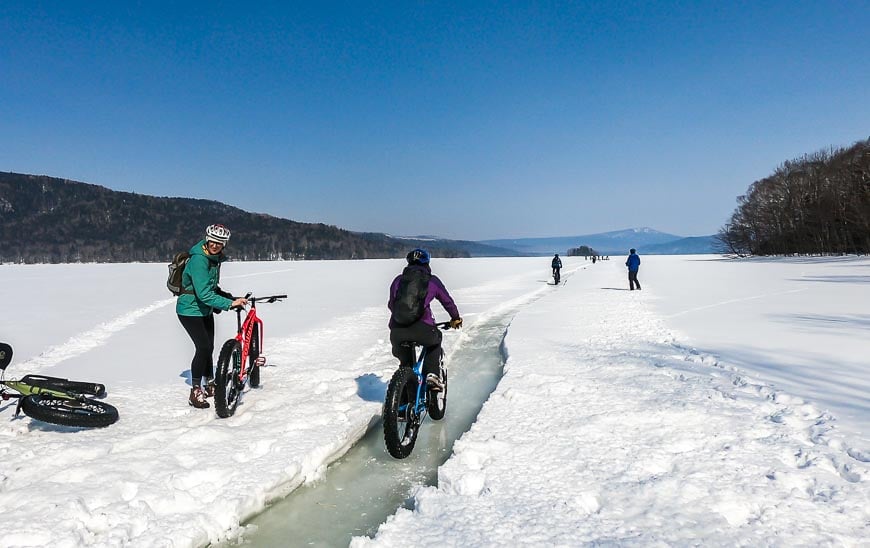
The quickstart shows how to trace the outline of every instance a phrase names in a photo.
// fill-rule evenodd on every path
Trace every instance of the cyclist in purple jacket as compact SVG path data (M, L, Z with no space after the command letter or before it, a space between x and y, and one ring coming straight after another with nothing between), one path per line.
M440 330L436 327L430 304L433 299L437 299L451 317L450 328L461 328L462 322L457 306L439 278L431 274L430 255L426 250L418 248L410 252L406 257L408 264L403 273L395 278L391 285L388 306L392 314L389 325L393 355L400 360L400 366L413 366L413 357L412 348L401 345L406 342L415 342L425 347L427 351L424 367L424 375L430 388L434 391L443 390L441 367L442 350L441 346L442 336Z

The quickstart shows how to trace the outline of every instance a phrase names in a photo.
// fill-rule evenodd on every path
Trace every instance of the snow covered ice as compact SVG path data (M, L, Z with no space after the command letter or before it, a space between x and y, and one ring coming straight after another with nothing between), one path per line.
M622 259L592 263L566 257L562 287L546 286L549 258L433 260L433 267L456 299L465 320L463 332L445 334L446 351L474 333L475 321L510 306L519 310L507 332L505 376L438 476L438 486L416 489L413 510L398 510L372 539L354 538L353 546L405 546L414 534L416 545L582 545L586 544L861 545L870 537L868 350L866 303L870 302L870 260L863 258L726 261L711 257L645 257L639 276L644 291L629 292ZM6 377L38 373L106 383L121 420L99 431L57 427L13 415L15 403L0 403L0 546L199 546L245 533L238 524L304 482L314 481L379 417L385 384L395 367L388 343L386 295L401 260L225 264L222 285L233 292L289 293L287 302L261 306L269 366L262 373L263 388L246 392L235 416L224 420L186 405L186 376L192 351L163 285L165 264L0 266L3 299L10 307L0 336L17 350ZM218 345L235 331L235 316L217 315Z

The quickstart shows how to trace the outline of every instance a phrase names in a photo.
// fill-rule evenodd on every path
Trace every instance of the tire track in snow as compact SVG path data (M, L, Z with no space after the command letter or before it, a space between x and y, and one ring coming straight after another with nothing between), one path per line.
M769 293L736 299L733 299L689 309L661 317L668 319L694 312L745 301L761 299L770 297L806 291L806 287L798 289Z
M112 335L134 324L143 317L157 310L176 302L176 297L170 297L121 315L109 321L102 323L91 329L73 336L60 345L52 346L35 357L22 363L18 366L33 370L53 367L66 360L83 354L105 344ZM287 268L269 271L235 275L225 277L228 279L243 278L290 271L295 268Z
M34 358L26 361L21 364L22 369L39 369L53 367L68 359L78 356L105 344L112 335L134 324L144 316L175 302L176 298L172 297L167 299L160 300L146 306L121 315L109 321L102 323L91 329L73 336L62 344L50 347Z

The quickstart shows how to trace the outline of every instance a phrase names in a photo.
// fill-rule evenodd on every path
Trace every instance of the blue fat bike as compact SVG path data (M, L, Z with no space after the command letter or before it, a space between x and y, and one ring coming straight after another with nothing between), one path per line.
M413 450L420 427L427 414L434 420L440 420L445 416L447 401L447 372L442 360L440 364L440 372L443 390L433 390L427 385L423 371L423 366L427 350L414 342L407 342L402 345L411 347L416 359L412 367L399 367L390 380L387 390L383 411L384 441L389 454L396 459L403 459L410 455ZM449 329L449 322L435 324L442 329Z

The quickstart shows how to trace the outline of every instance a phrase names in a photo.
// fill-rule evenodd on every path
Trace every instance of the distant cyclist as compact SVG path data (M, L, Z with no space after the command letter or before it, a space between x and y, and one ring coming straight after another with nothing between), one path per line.
M558 253L557 252L551 262L551 266L552 268L554 281L557 286L560 281L560 271L562 267L562 263Z
M451 317L450 325L453 329L461 327L462 321L456 304L439 278L431 273L429 252L423 249L417 248L407 254L406 259L408 264L400 275L395 278L391 284L388 305L392 315L389 324L393 355L400 360L400 366L413 366L413 349L401 343L415 342L425 347L427 352L423 370L428 386L434 391L444 390L441 371L442 350L441 346L442 334L436 326L430 307L431 300L437 299Z
M177 299L176 310L179 320L195 345L195 353L191 363L191 389L188 404L196 408L207 408L211 406L205 399L214 395L214 372L213 357L215 329L213 311L228 310L235 306L244 306L248 301L244 298L235 298L229 293L218 287L221 263L226 260L223 251L230 237L230 231L222 225L214 224L206 227L205 238L194 245L190 250L190 258L185 267L182 278L182 293ZM205 381L205 391L201 386Z
M641 261L634 248L632 248L625 264L628 269L628 277L630 286L630 290L634 290L636 285L637 290L641 290L641 287L637 277Z

